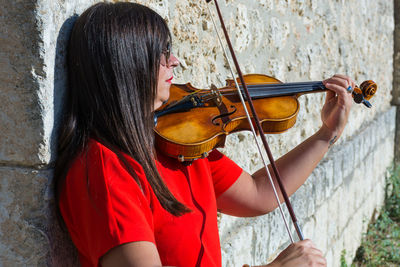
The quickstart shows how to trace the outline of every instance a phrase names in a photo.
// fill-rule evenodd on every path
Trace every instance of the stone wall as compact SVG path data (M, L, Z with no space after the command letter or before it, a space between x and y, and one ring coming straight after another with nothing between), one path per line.
M311 176L305 185L291 198L306 237L312 238L325 253L330 266L338 266L341 251L346 250L346 261L351 260L367 222L382 203L386 168L390 166L393 158L395 111L390 105L392 88L394 9L392 1L377 0L324 1L320 0L228 0L219 1L244 73L264 73L285 81L321 80L335 73L344 73L352 77L359 83L367 79L376 80L380 89L371 102L375 106L368 110L361 106L354 106L347 127L342 136ZM0 78L1 110L0 117L0 266L77 266L75 252L67 237L56 224L53 195L51 189L53 164L55 157L56 131L62 109L63 94L66 88L65 49L70 29L77 15L97 0L43 0L9 1L2 0L0 52L1 67ZM162 0L138 1L153 8L166 18L174 37L174 52L181 62L181 67L176 72L176 83L189 82L199 88L209 88L211 82L221 87L229 76L226 61L221 54L204 1ZM274 213L257 218L243 219L221 216L219 221L223 256L223 266L239 266L244 263L259 264L273 258L278 250L289 242L278 214ZM296 126L284 134L268 136L274 155L282 155L317 130L320 125L319 112L324 99L323 93L300 97L301 107ZM227 154L246 170L252 172L261 166L249 133L239 133L229 137L223 152Z

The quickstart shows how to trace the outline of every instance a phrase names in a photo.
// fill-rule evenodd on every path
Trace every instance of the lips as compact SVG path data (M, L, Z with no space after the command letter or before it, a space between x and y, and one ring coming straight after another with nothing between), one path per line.
M172 83L173 76L170 77L170 78L166 80L167 81L165 82Z

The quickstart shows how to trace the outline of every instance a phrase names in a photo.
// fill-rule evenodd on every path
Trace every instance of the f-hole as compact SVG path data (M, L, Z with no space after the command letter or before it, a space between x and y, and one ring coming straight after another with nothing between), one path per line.
M220 126L220 123L215 120L221 119L224 124L228 123L230 120L229 116L235 113L237 110L235 106L231 105L230 108L233 108L233 111L224 113L221 114L216 116L212 119L212 123L217 126ZM227 109L224 110L228 111Z

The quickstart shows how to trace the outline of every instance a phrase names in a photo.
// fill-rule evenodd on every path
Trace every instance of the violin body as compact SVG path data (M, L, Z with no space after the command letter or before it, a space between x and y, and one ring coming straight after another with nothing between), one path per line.
M171 84L169 100L155 112L155 147L167 155L183 161L188 161L207 156L208 152L218 147L224 147L227 134L245 130L251 130L245 111L233 80L227 80L227 86L222 88L202 89L194 88L190 83L184 84ZM249 88L254 107L257 111L263 131L267 133L281 133L294 126L300 106L297 98L302 94L320 92L327 90L321 82L282 83L275 78L260 74L244 75L244 81ZM352 93L354 101L370 107L369 100L378 88L373 81L366 81L361 84L360 88L356 87Z
M193 108L187 111L170 113L159 118L154 129L156 147L168 155L177 158L182 161L187 161L207 156L208 152L217 147L223 147L225 142L226 136L231 133L250 129L245 112L238 95L234 94L225 96L222 93L222 102L219 106L216 101L210 100L201 108ZM298 95L286 96L268 98L264 98L253 100L254 105L259 115L263 129L267 133L278 133L283 132L292 127L295 123L299 108ZM173 84L170 90L170 100L159 109L167 107L172 103L176 102L195 92L205 91L201 94L209 93L211 91L207 89L198 90L188 83L188 84L179 85ZM250 85L257 84L273 84L280 83L278 79L264 75L253 74L244 76L246 84ZM234 80L227 80L227 86L218 90L223 91L227 89L234 90Z

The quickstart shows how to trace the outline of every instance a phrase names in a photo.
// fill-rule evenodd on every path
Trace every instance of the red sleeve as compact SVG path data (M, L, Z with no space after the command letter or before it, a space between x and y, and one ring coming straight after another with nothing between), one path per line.
M60 201L60 206L62 214L73 241L81 254L97 267L99 258L112 248L124 243L136 241L149 241L155 243L151 209L148 201L139 185L126 170L118 158L114 153L98 143L91 142L89 146L88 152L78 157L69 171ZM139 177L144 176L142 168L137 164L133 168Z
M216 149L210 153L208 157L209 162L212 176L214 185L215 194L217 198L229 188L237 179L243 171L241 167L240 167L234 162Z

